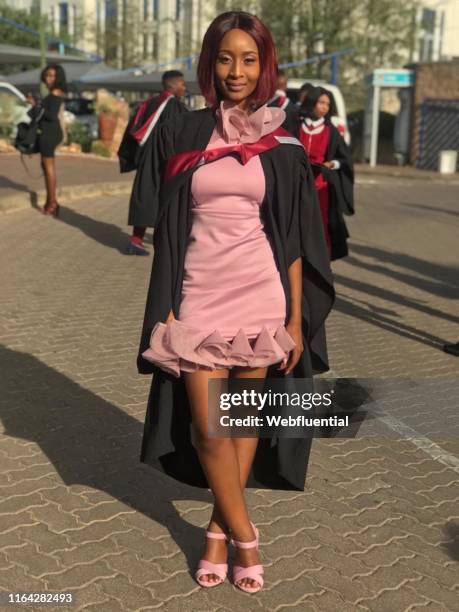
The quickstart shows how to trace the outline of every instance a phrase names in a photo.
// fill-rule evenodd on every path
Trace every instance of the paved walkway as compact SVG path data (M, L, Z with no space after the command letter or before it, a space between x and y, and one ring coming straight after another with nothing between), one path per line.
M58 197L68 200L93 195L127 193L132 181L133 174L120 174L117 160L107 159L93 155L57 155L56 160L58 187ZM44 179L40 168L40 155L24 156L22 160L19 154L0 154L0 212L30 207L31 204L42 204L45 200Z
M439 350L444 341L458 340L457 295L457 186L413 181L374 180L362 178L357 188L358 213L350 222L352 256L334 266L339 297L328 328L332 368L340 377L411 378L414 392L430 381L449 392L426 404L416 393L388 408L383 420L374 421L383 435L317 440L314 444L304 493L252 490L246 493L254 522L261 528L261 551L266 573L266 588L258 595L246 597L228 584L208 591L199 588L189 574L198 560L211 500L209 493L179 485L138 462L149 380L136 374L135 359L151 260L121 255L126 239L126 196L64 202L61 220L45 218L32 209L0 216L1 295L0 300L0 414L4 429L0 439L0 589L25 592L72 591L78 604L64 609L109 612L121 610L211 611L236 609L338 612L458 611L459 478L457 473L459 442L450 410L459 361ZM34 611L59 608L34 605Z

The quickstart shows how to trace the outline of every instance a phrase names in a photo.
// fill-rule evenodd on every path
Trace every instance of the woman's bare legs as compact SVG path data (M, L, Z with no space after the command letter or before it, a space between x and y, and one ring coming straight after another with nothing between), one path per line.
M208 382L210 378L228 378L228 370L209 371L200 370L192 373L185 373L184 377L191 408L198 455L211 489L215 497L215 506L209 526L209 531L226 532L230 529L235 539L243 541L250 541L254 539L253 530L250 523L243 493L257 447L258 438L233 439L229 438L208 438ZM227 543L221 540L207 540L204 558L215 563L222 563L227 559ZM237 555L239 565L247 566L258 563L258 556L255 549L238 550ZM234 377L266 378L266 369L236 368L231 372ZM255 587L257 582L245 578L242 582ZM219 580L214 574L208 574L207 579L212 582Z
M56 191L56 180L55 157L45 157L41 156L41 163L44 174L46 190L47 193L46 204L45 206L51 206L57 202Z
M252 438L232 438L238 459L240 472L240 479L242 491L244 491L253 462L259 441L257 437ZM259 564L259 557L258 552L255 548L247 549L236 548L235 553L235 563L244 567ZM266 379L267 368L247 368L234 368L231 372L232 378L241 378ZM254 588L259 585L256 581L248 578L244 578L238 583ZM251 539L254 540L254 533Z

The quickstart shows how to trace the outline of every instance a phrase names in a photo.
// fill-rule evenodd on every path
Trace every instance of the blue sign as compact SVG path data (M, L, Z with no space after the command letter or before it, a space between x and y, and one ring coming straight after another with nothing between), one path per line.
M394 70L378 69L373 72L371 81L374 86L391 87L409 87L413 85L414 79L414 75L412 70L404 69Z

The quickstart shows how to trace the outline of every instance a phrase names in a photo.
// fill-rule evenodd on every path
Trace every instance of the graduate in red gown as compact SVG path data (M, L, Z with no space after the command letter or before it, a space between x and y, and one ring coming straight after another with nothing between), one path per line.
M312 166L317 191L331 260L342 258L348 254L347 240L349 235L343 215L354 215L353 188L354 178L352 162L350 152L340 133L331 121L332 107L333 100L330 93L324 87L315 87L308 92L296 116L292 119L287 127L302 143Z

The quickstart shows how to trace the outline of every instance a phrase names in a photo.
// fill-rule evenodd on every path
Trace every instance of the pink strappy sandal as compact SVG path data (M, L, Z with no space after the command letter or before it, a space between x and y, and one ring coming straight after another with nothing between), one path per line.
M199 585L206 588L221 585L225 580L227 575L228 567L228 563L216 564L202 558L199 562L197 570L195 574L195 578ZM206 531L206 537L210 539L217 539L219 540L228 539L226 534ZM205 581L201 580L202 576L213 574L217 576L220 580L215 582Z
M233 570L233 583L241 590L248 593L257 593L262 589L264 582L263 577L264 570L262 564L259 564L246 567L234 565ZM251 523L256 537L255 540L248 542L241 542L233 539L232 542L236 547L241 549L258 548L259 540L259 534L258 530L253 523ZM254 587L239 584L238 583L245 578L256 581L260 586Z

